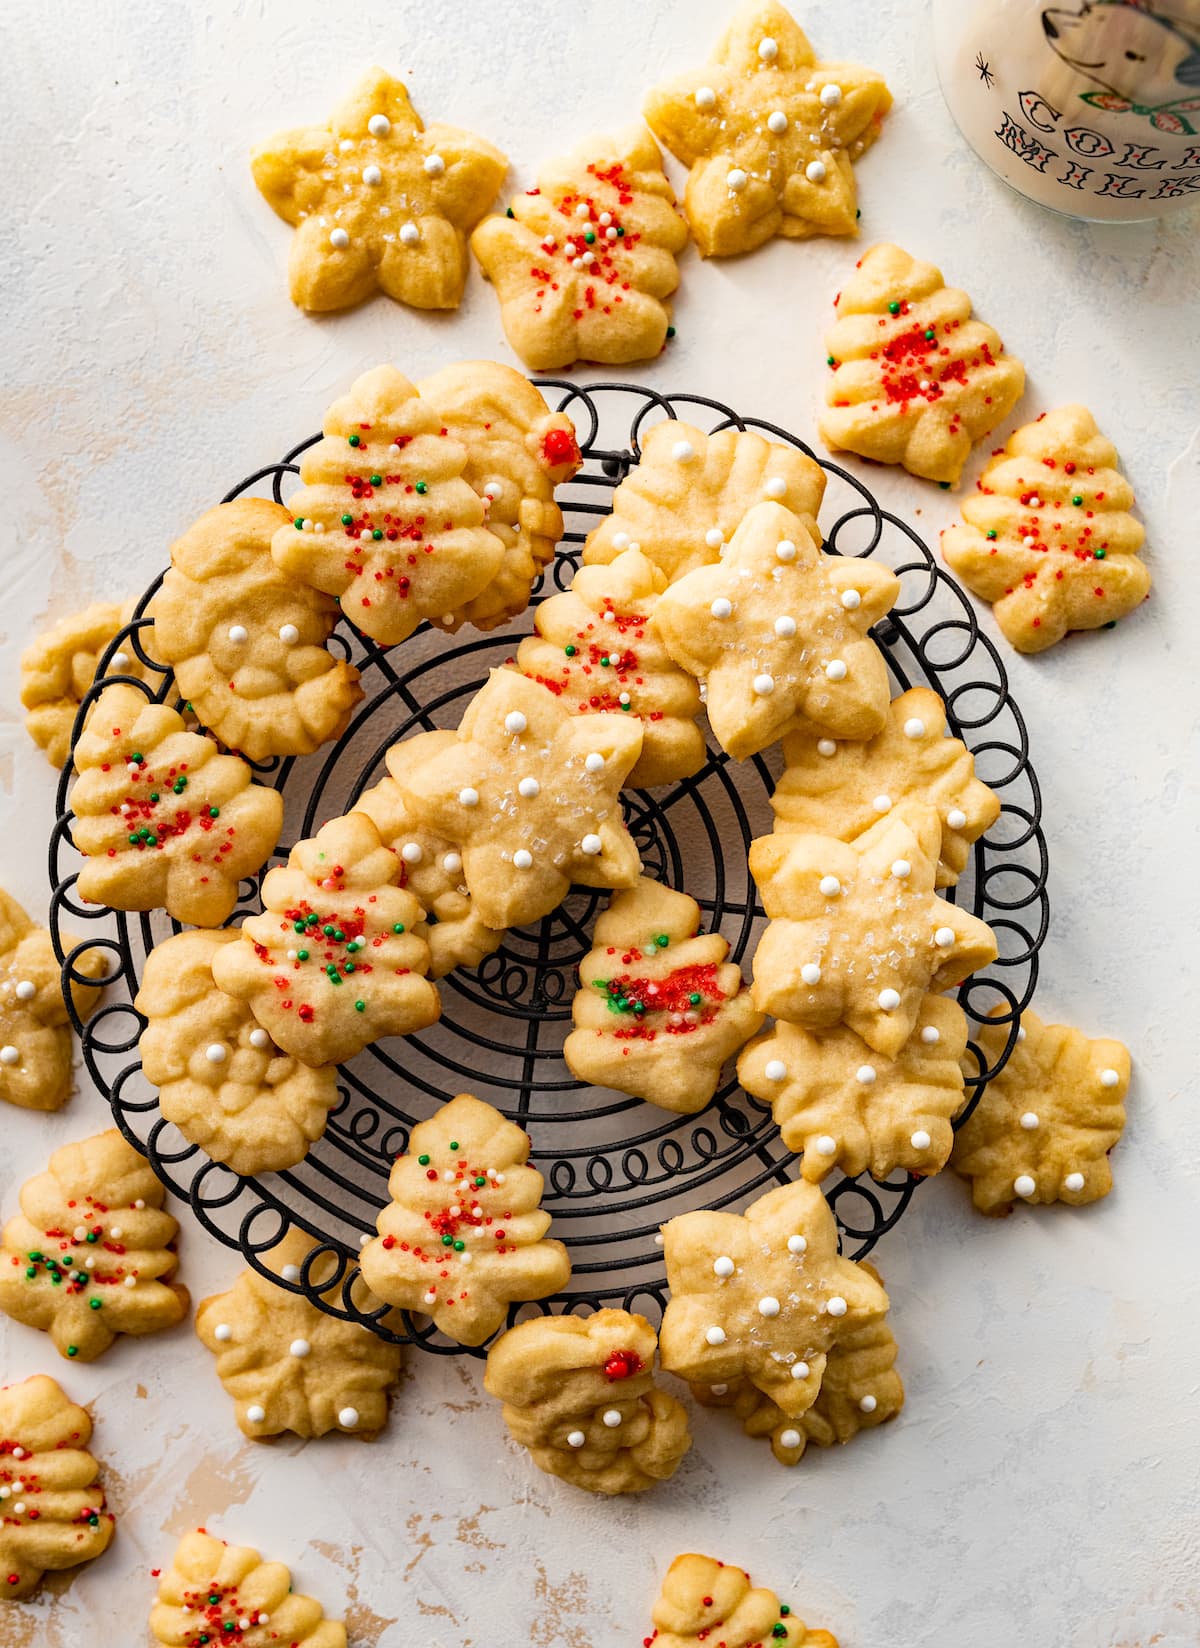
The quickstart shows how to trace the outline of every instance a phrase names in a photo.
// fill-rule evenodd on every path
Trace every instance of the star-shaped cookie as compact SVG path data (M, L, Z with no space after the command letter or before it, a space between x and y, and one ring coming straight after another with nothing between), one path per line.
M237 1643L239 1648L339 1648L347 1648L346 1626L325 1617L321 1603L294 1590L290 1570L281 1562L264 1561L255 1548L231 1546L202 1529L184 1535L176 1550L170 1567L163 1571L149 1619L150 1634L159 1648L198 1648L202 1644Z
M379 291L419 309L452 309L460 303L467 272L466 236L496 196L507 168L507 158L494 146L471 133L438 122L425 128L401 82L373 67L334 112L327 127L313 126L281 132L252 151L251 166L255 184L277 214L296 228L289 256L289 287L294 304L313 312L343 309Z
M644 1640L644 1648L768 1648L838 1648L837 1640L826 1630L810 1630L770 1589L753 1585L748 1572L695 1552L675 1556L664 1579L662 1589L652 1611L653 1633Z
M61 969L49 931L35 925L15 899L0 887L0 1099L25 1109L54 1112L64 1105L71 1093L73 1040L63 989ZM72 963L71 997L78 1016L88 1018L100 998L100 985L81 982L84 978L100 980L108 969L105 951L89 946ZM73 950L79 941L65 931L61 936L65 952Z

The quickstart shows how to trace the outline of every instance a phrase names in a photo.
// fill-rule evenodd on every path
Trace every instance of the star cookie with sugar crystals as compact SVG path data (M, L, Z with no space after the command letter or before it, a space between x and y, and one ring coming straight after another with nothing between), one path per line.
M720 1648L777 1648L838 1648L837 1639L825 1630L810 1630L772 1590L752 1585L748 1572L695 1552L675 1556L664 1579L661 1592L652 1611L653 1633L644 1640L647 1648L700 1648L719 1643Z
M1105 1197L1113 1187L1109 1155L1123 1133L1131 1063L1127 1047L1113 1039L1090 1039L1071 1026L1047 1024L1028 1008L1022 1014L1015 1046L1002 1070L987 1083L977 1105L956 1136L951 1166L970 1183L975 1207L990 1215L1008 1214L1017 1200L1043 1204L1059 1201L1078 1207ZM1009 1023L986 1024L975 1038L988 1065L996 1061L1008 1042ZM967 1077L975 1073L972 1058Z
M824 555L802 519L775 503L761 503L744 518L718 564L695 569L671 585L656 606L656 624L670 655L684 668L707 683L706 704L710 726L725 750L738 761L763 751L801 718L835 738L870 738L884 725L890 695L884 657L866 631L891 608L900 590L897 576L878 562Z
M418 309L453 309L461 300L468 267L466 237L495 198L507 169L507 158L491 144L469 132L439 122L425 128L402 83L375 66L336 109L327 127L313 126L283 131L254 149L250 164L256 185L277 215L296 228L289 255L289 288L294 304L313 313L356 305L378 291Z
M480 1346L503 1324L510 1302L541 1299L564 1288L572 1267L564 1244L546 1237L551 1218L541 1207L543 1176L528 1165L529 1135L471 1094L460 1094L412 1130L407 1152L396 1158L389 1180L390 1203L377 1216L378 1235L361 1253L362 1276L372 1292L392 1306L431 1317L437 1328L460 1345Z
M73 1044L70 1020L64 999L61 970L49 931L34 924L18 902L0 887L0 1099L27 1110L58 1111L71 1094ZM75 1012L85 1019L97 1005L107 964L104 951L90 946L73 961L70 988ZM61 936L65 951L71 952L79 941L65 931Z
M817 428L831 451L846 450L883 464L900 464L915 476L951 485L957 482L973 446L1006 418L1025 390L1024 365L1005 353L999 334L972 315L972 303L964 291L946 287L940 270L892 244L880 243L868 249L834 302L839 316L825 337L830 374Z
M852 165L879 136L893 97L879 74L854 63L819 63L808 39L789 12L774 0L743 0L708 63L653 90L646 99L644 114L655 135L690 171L684 201L688 221L702 256L724 256L751 251L777 235L790 238L857 234L857 189Z
M1135 502L1132 486L1119 470L1117 449L1099 432L1091 412L1081 405L1065 405L1020 428L989 461L961 511L963 519L942 533L942 552L947 563L974 594L993 604L996 619L1007 640L1022 653L1038 653L1056 644L1069 632L1110 626L1136 608L1150 592L1151 575L1139 556L1145 530L1130 512Z
M178 1648L206 1642L236 1641L248 1648L285 1643L291 1648L348 1648L345 1625L326 1618L319 1602L294 1590L290 1571L283 1563L264 1561L256 1549L232 1546L201 1529L184 1535L176 1548L171 1566L163 1572L149 1619L150 1634L159 1648Z
M54 767L61 768L70 756L71 736L81 702L95 678L100 658L122 628L131 621L134 602L123 603L100 602L65 617L34 639L21 655L21 703L26 712L26 730ZM109 665L110 672L145 679L147 672L131 645L115 653Z
M676 259L689 237L655 141L639 122L612 136L595 136L541 168L536 187L513 197L507 216L488 216L473 233L470 243L486 278L496 287L504 331L512 348L531 369L542 371L564 368L578 360L617 365L659 355L669 334L670 298L679 281Z

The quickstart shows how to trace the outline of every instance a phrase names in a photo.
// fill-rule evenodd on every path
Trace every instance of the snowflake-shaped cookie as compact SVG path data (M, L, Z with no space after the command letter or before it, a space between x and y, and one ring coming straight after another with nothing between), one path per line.
M581 983L573 1002L574 1026L562 1050L567 1065L580 1080L634 1095L671 1111L694 1113L705 1107L717 1089L724 1064L763 1023L736 964L728 961L729 945L718 933L700 934L701 907L686 895L643 876L632 890L616 895L595 925L592 949L579 964Z
M769 1588L753 1586L747 1572L698 1553L675 1556L663 1581L661 1593L652 1610L653 1633L644 1640L645 1648L767 1648L838 1648L837 1640L825 1630L810 1630Z
M716 47L710 62L651 91L645 103L646 119L659 139L690 171L684 199L687 218L702 257L750 252L777 234L792 238L857 234L857 193L852 164L878 137L893 98L880 74L853 63L818 63L810 42L788 11L774 0L744 0Z
M172 1280L178 1261L174 1246L180 1227L163 1206L164 1188L146 1161L113 1129L88 1139L60 1147L50 1158L48 1169L26 1182L20 1193L20 1212L6 1223L0 1243L0 1310L16 1320L48 1332L60 1355L87 1363L102 1354L119 1334L143 1335L176 1325L188 1313L188 1290Z
M973 445L1004 420L1022 395L1026 377L1021 363L1005 353L997 332L973 317L968 294L945 286L940 270L891 244L878 244L865 254L835 301L839 317L825 337L830 374L818 423L821 437L832 450L844 449L881 463L903 465L911 474L948 485L957 482Z
M63 993L60 967L49 931L35 925L15 899L0 887L0 1099L26 1109L55 1112L65 1104L71 1092L73 1040ZM100 986L83 983L78 975L99 981L106 972L106 954L96 947L81 952L72 965L71 994L76 1012L85 1019L99 1001ZM64 950L69 953L79 941L67 932L61 934Z
M293 302L307 311L337 310L361 302L378 291L420 309L453 309L461 301L468 265L465 237L495 198L507 168L507 159L496 147L469 132L439 123L424 127L402 82L373 67L334 112L327 128L312 126L282 132L253 150L251 165L255 183L277 215L296 227L289 256L289 285Z
M396 1159L389 1180L390 1203L378 1214L378 1236L362 1251L362 1275L370 1290L391 1305L431 1317L438 1328L460 1345L480 1345L503 1323L510 1301L540 1299L561 1289L570 1277L570 1261L563 1243L545 1238L551 1217L540 1208L543 1177L527 1165L530 1137L483 1101L462 1093L413 1129L407 1152Z
M242 1648L348 1648L345 1625L325 1618L320 1602L294 1591L289 1569L283 1563L266 1561L252 1548L229 1545L200 1529L182 1537L169 1568L163 1572L148 1623L152 1638L162 1648L201 1648L207 1644L234 1643Z
M1132 486L1119 470L1117 450L1099 431L1091 412L1081 405L1066 405L1017 430L990 460L962 508L963 520L942 533L942 552L949 566L977 596L992 603L1001 631L1016 649L1029 654L1044 651L1071 631L1110 627L1139 605L1148 595L1152 577L1138 554L1144 539L1144 527L1129 513L1135 503Z
M693 775L702 766L708 752L697 721L701 700L696 680L672 661L658 632L653 613L667 581L650 559L638 550L628 549L607 565L583 566L576 572L570 590L543 601L534 612L535 635L521 641L517 655L518 669L544 686L577 715L608 711L638 718L643 730L642 752L627 781L632 787L652 787Z
M314 1067L343 1062L382 1037L408 1035L435 1022L441 1012L437 990L428 982L429 948L414 930L424 913L413 895L396 884L401 874L401 859L382 843L375 825L362 813L335 818L292 849L286 866L274 867L262 882L263 913L244 919L239 942L215 949L210 962L218 988L247 1005L278 1047Z
M21 657L21 703L26 712L25 727L36 744L43 749L52 765L60 769L69 758L72 729L82 700L94 680L100 657L132 616L132 601L124 604L100 602L60 620L26 647ZM131 646L114 654L108 672L146 678L146 670Z
M991 1215L1008 1213L1016 1200L1045 1204L1059 1201L1078 1206L1104 1198L1113 1186L1109 1154L1120 1138L1125 1124L1124 1101L1132 1071L1128 1048L1114 1039L1089 1039L1071 1026L1045 1023L1028 1008L1022 1015L1016 1043L1004 1068L986 1084L977 1106L956 1136L951 1166L970 1182L975 1207ZM984 1026L975 1038L986 1061L993 1064L1008 1042L1009 1023ZM964 1064L969 1076L975 1074L974 1058Z
M654 1370L658 1341L647 1319L624 1310L601 1309L586 1317L574 1315L539 1316L517 1325L499 1338L489 1351L484 1387L504 1403L503 1416L513 1438L528 1450L539 1469L589 1491L612 1494L644 1491L672 1475L691 1444L686 1412L676 1399L656 1386Z
M656 625L675 662L707 683L706 704L710 726L726 751L739 761L768 747L801 718L832 737L870 738L883 726L890 697L886 663L867 631L893 604L900 590L896 575L878 562L824 555L802 519L775 503L761 503L746 515L717 565L698 568L671 585L656 607Z
M471 236L471 246L500 301L502 326L513 350L535 371L564 368L577 360L620 364L657 357L668 337L671 312L667 300L679 284L676 257L688 240L687 227L675 208L675 196L662 168L662 156L648 130L640 122L613 136L595 136L542 168L535 188L514 196L506 216L487 217Z
M181 932L160 942L147 957L134 1007L149 1020L138 1045L145 1078L158 1088L161 1114L210 1157L242 1175L282 1171L299 1163L324 1131L328 1115L338 1098L337 1074L333 1066L314 1069L281 1052L244 1003L218 989L211 966L215 953L240 941L237 929Z
M641 752L642 732L639 722L615 713L575 717L542 687L511 669L493 670L464 713L453 745L431 756L409 775L402 789L415 819L461 846L464 877L479 917L491 928L502 929L535 921L559 905L573 882L595 887L632 887L640 871L639 853L622 820L620 791Z

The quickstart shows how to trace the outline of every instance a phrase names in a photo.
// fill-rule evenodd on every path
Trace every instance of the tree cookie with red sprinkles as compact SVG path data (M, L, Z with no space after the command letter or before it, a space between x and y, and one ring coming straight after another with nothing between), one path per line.
M538 1468L579 1488L603 1494L639 1493L672 1476L691 1444L686 1411L674 1397L656 1386L657 1339L648 1320L624 1310L602 1308L589 1316L545 1315L520 1323L499 1338L489 1350L484 1383L489 1393L503 1402L503 1417L514 1440L527 1449Z
M59 1355L88 1363L102 1354L120 1333L139 1336L174 1326L187 1315L188 1291L173 1280L178 1261L174 1246L180 1227L164 1208L164 1188L145 1159L114 1128L88 1139L62 1146L52 1154L47 1169L25 1183L20 1192L20 1212L6 1223L0 1243L0 1309L11 1318L49 1333Z
M37 1590L45 1573L67 1570L102 1555L112 1539L116 1521L107 1507L98 1462L88 1449L93 1427L87 1410L71 1402L55 1380L45 1375L38 1375L0 1388L0 1495L4 1502L0 1519L0 1600L24 1600Z
M21 703L26 712L25 729L55 767L60 769L69 758L73 728L82 700L95 679L100 658L122 628L132 619L133 601L122 604L99 602L61 619L31 642L21 655ZM114 653L108 667L111 673L146 679L147 670L130 644Z
M655 358L671 334L669 298L679 282L676 258L689 239L658 149L646 127L638 123L613 136L595 136L542 168L535 187L513 198L506 216L488 216L471 235L471 247L500 301L502 325L511 347L531 369L542 371L564 368L577 361L618 364Z
M437 1328L460 1345L480 1346L504 1323L510 1302L542 1299L566 1286L572 1266L563 1243L546 1237L551 1216L540 1208L543 1176L528 1165L530 1137L484 1101L462 1093L412 1130L407 1151L395 1160L389 1180L390 1203L377 1216L378 1236L361 1252L362 1275L371 1291L389 1304L432 1319Z
M702 1110L716 1092L724 1065L760 1026L764 1018L754 1005L736 964L728 961L729 945L718 933L701 933L701 908L687 895L644 876L633 889L616 895L595 925L592 949L579 964L580 984L573 1003L574 1027L563 1048L563 1058L577 1079L645 1099L667 1110L689 1114Z
M49 930L35 925L18 902L0 887L0 1099L24 1109L56 1112L67 1102L72 1090L73 1037L63 989L61 968ZM72 962L70 986L73 1005L80 1018L87 1019L99 1000L108 958L100 948L88 947ZM73 951L79 941L68 932L60 934L65 952Z
M1039 653L1056 644L1070 631L1110 628L1147 599L1152 576L1139 557L1145 530L1130 512L1135 502L1132 486L1119 470L1117 449L1099 432L1092 414L1082 405L1065 405L1018 429L986 465L974 493L962 502L962 520L942 533L942 552L947 563L973 593L992 604L995 618L1007 640L1021 653Z
M162 1648L203 1648L204 1644L237 1643L240 1648L347 1648L346 1626L326 1618L320 1602L293 1590L291 1571L281 1562L264 1561L256 1549L229 1545L201 1529L185 1534L176 1549L171 1567L163 1571L149 1619L150 1636Z
M212 975L219 989L248 1006L275 1045L307 1065L317 1068L343 1062L382 1037L407 1035L433 1024L440 1015L440 998L427 976L430 948L415 930L424 913L413 894L400 886L401 859L382 843L374 823L360 812L336 818L292 848L286 865L273 868L262 882L263 913L245 918L238 942L213 951Z
M991 327L972 317L972 303L965 292L945 286L940 269L884 242L866 252L835 301L838 317L826 336L829 376L817 427L824 442L833 451L845 450L880 463L901 465L914 475L950 486L957 482L973 446L1006 418L1025 390L1023 364L1005 353L1000 337Z
M774 1591L752 1585L749 1574L739 1568L694 1552L674 1557L651 1615L654 1628L651 1635L643 1639L643 1648L767 1648L838 1648L838 1640L825 1630L809 1630L786 1603L781 1603Z

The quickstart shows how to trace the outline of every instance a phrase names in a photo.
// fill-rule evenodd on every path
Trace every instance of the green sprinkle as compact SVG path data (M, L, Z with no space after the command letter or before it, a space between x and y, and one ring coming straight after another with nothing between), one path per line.
M335 928L333 924L325 924L322 928L323 934L327 937L333 937L335 932Z
M302 920L294 923L294 931L298 934L304 934L307 930L307 925L306 921Z
M344 930L337 928L333 935L336 942L343 942L345 938Z
M353 516L348 513L344 513L341 517L341 523L346 526L353 525Z
M448 1234L442 1236L441 1241L443 1245L448 1247L452 1245L453 1238Z
M89 1526L96 1527L99 1525L99 1516L92 1514L94 1515L89 1516L88 1521Z
M784 1604L780 1606L780 1612L781 1616L787 1616L791 1613L790 1605Z
M369 478L370 484L373 486L380 486L382 483L382 476L379 474L372 474Z
M836 365L835 357L828 355L827 358L827 365L832 368Z
M950 489L951 482L943 481L938 483L941 490L945 491Z
M209 816L214 819L220 817L220 809L216 807L209 807Z
M351 974L355 972L355 964L351 961L349 961L344 964L344 970L347 975Z
M149 796L150 802L155 803L159 801L160 797L158 792L151 792Z
M136 833L129 833L128 840L129 844L135 845L140 841L140 836Z
M478 1176L473 1180L475 1188L483 1188L486 1184L486 1179L482 1176Z
M340 975L335 972L331 976L330 981L332 985L339 986L341 985L343 981Z
M458 1140L451 1140L448 1148L452 1151L458 1151L460 1147Z
M29 1259L34 1262L38 1262L43 1260L44 1256L41 1251L31 1251L28 1255Z
M618 238L624 238L626 233L624 226L618 226L617 231Z
M506 217L510 219L514 218L515 214L512 208L508 207L506 210Z
M305 961L309 958L310 952L306 949L301 949L297 951L297 959L301 961Z
M67 1354L69 1358L73 1358L77 1356L78 1352L78 1347L74 1345L69 1345L67 1348Z
M1083 503L1083 496L1076 494L1078 495L1073 495L1071 501L1074 506L1081 506Z
M457 1252L462 1252L465 1248L465 1242L461 1240L457 1240L453 1242L453 1249Z
M37 1274L36 1266L29 1266L25 1272L27 1279L34 1279Z
M427 1154L423 1154L418 1157L419 1165L425 1166L429 1165L431 1157Z
M427 483L422 480L415 483L415 491L419 494L424 494L428 491Z
M365 1011L365 1002L362 1000L357 1000L354 1005L356 1011L361 1012Z
M374 541L381 541L384 535L383 530L379 528L374 528L371 535Z
M669 339L673 339L676 335L676 328L673 326L668 326L666 333L666 337Z
M668 934L656 934L653 941L658 948L667 948L670 942Z
M600 658L599 660L601 667L610 667L610 658L606 655Z
M901 304L897 301L894 300L888 303L888 310L891 315L895 316L900 312Z
M95 1244L98 1239L98 1235L96 1231L92 1231L87 1233L85 1240L90 1244Z
M1094 558L1100 560L1106 558L1106 551L1102 546L1094 551Z
M693 992L689 994L689 1002L694 1006L700 1005L702 998L701 994L697 992Z
M611 988L611 984L609 982L602 979L594 979L592 982L593 988L602 989L607 987Z
M772 1636L778 1639L786 1636L788 1629L786 1625L781 1622L776 1624L772 1630Z
M293 522L295 529L299 531L303 529L303 517L296 517Z
M73 1255L66 1255L62 1261L63 1268L68 1268L72 1266L74 1262ZM95 1239L89 1236L88 1240L93 1240Z
M986 536L990 540L995 540L998 535L996 529L988 529Z
M353 447L358 447L361 443L361 437L357 434L353 434L349 436L349 444Z
M594 231L588 230L584 236L585 243L590 245L595 243L596 237Z
M405 925L402 923L395 923L392 930L396 934L403 934L405 931Z
M1113 620L1106 623L1103 627L1109 630L1114 629L1117 625L1117 620Z
M102 1300L93 1296L89 1301L90 1308L94 1310L99 1310L102 1306Z
M565 656L572 657L576 655L577 650L574 645L568 645L564 648Z
M319 924L319 917L316 912L310 912L305 919L308 926L315 926ZM321 858L325 857L322 853Z
M935 337L935 332L933 328L925 330L924 336L927 341L933 341Z
M140 752L133 752L130 758L133 762L140 764L144 761L144 755Z

